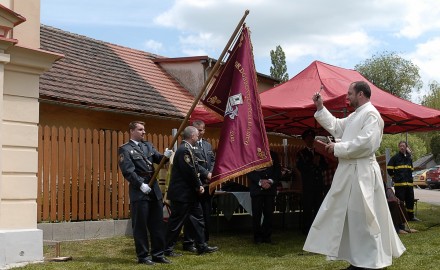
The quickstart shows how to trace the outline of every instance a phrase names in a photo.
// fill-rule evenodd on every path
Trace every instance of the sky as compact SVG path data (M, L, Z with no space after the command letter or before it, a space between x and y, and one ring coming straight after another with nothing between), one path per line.
M41 23L50 26L103 41L149 52L167 57L208 56L217 60L246 9L250 11L245 22L250 29L257 72L270 75L271 62L270 52L280 45L285 53L289 77L293 77L316 60L344 68L351 69L373 56L388 52L394 52L418 66L424 86L421 92L412 96L412 101L418 103L423 95L427 93L428 84L434 80L440 83L440 0L372 0L364 1L340 0L174 0L41 0Z

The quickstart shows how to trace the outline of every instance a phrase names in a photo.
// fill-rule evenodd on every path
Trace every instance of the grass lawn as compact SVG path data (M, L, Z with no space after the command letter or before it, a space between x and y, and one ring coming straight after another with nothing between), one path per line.
M254 269L340 269L349 266L346 262L326 261L325 256L305 252L301 249L306 238L296 230L275 231L273 236L274 244L267 244L253 245L251 232L241 233L227 233L213 234L210 244L218 246L220 250L216 253L199 256L183 251L184 256L171 259L173 263L169 265L161 265L157 264L153 266L137 265L132 237L116 237L108 239L62 242L61 247L61 256L72 256L73 260L65 262L47 262L28 265L17 269L84 269L143 269L151 267L155 269L198 269L202 270L229 269L238 269L243 270ZM423 222L410 222L411 228L418 230L417 233L401 235L402 240L407 250L400 258L394 259L393 266L386 268L389 270L438 269L440 264L440 207L418 202L418 216ZM44 247L45 258L54 256L54 247ZM181 245L178 245L176 252L180 252Z

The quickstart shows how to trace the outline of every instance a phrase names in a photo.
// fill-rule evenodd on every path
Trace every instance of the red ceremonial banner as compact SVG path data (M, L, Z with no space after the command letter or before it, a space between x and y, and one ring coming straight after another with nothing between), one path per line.
M250 36L247 28L243 27L241 34L224 66L219 72L219 74L210 91L202 102L211 110L223 117L223 123L210 186L210 192L212 192L218 184L257 169L270 166L272 162L269 151L269 145L264 124L258 90Z

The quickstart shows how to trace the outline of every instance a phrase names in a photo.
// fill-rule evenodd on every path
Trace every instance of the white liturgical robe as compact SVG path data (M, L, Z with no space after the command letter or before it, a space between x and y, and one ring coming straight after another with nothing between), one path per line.
M392 258L401 256L405 249L395 230L389 210L384 189L380 168L376 160L375 151L379 148L383 133L384 123L379 113L369 101L358 108L346 118L340 119L336 118L325 108L315 113L315 118L329 133L339 140L334 147L334 155L338 158L339 163L333 179L332 185L319 210L310 230L304 245L304 250L325 255L332 260L344 260L355 266L374 269L386 267L392 264Z

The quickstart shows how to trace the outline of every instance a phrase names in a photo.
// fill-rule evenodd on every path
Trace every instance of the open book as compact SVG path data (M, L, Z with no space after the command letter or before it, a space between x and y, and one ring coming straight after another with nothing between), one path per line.
M329 160L335 162L337 162L337 157L334 156L333 153L328 153L325 148L327 145L327 143L320 140L315 140L314 143L315 151L322 155Z

